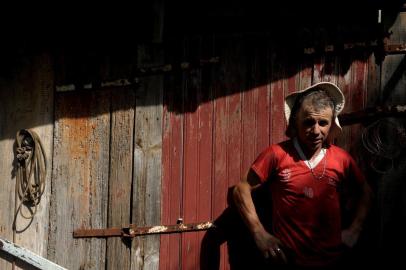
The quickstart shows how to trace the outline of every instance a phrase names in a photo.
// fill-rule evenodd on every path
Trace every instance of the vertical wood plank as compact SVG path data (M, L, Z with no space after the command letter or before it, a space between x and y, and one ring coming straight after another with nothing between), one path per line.
M186 110L184 117L185 117L184 144L184 173L183 196L183 209L184 213L183 217L186 223L197 222L198 192L198 181L199 177L198 156L199 152L198 135L198 112L191 109L196 106L196 89L190 86L192 80L186 79L186 83L187 85L185 97ZM197 234L193 233L188 234L182 234L182 269L194 269L196 266L197 258L196 258L198 251Z
M41 256L47 256L48 237L49 201L51 186L52 152L53 140L53 73L50 55L44 53L34 56L22 56L6 68L13 69L13 75L1 74L0 79L0 152L3 156L0 162L0 175L2 186L0 193L0 199L3 209L0 213L0 235ZM37 213L32 220L26 220L19 215L16 223L18 232L13 240L12 224L14 218L15 204L14 197L15 187L14 150L16 132L21 129L33 129L41 139L47 159L48 164L45 189L37 209ZM10 269L11 265L0 256L0 269Z
M240 87L242 94L241 107L242 137L242 141L239 148L234 148L235 146L230 142L229 149L230 153L237 152L231 148L240 149L242 163L236 168L230 168L230 174L233 174L237 168L240 175L234 175L234 177L229 176L233 184L239 182L241 173L246 173L255 158L257 141L257 118L258 89L255 85L254 78L253 80L255 70L254 55L254 45L250 46L247 45L247 49L243 46L246 44L241 44L239 50L233 54L241 57L235 60L238 64L238 68L236 71L238 75L239 81L236 81L234 87ZM234 130L233 130L232 126L230 130L231 136L238 138L239 137L238 130ZM244 74L249 72L249 82L247 82ZM230 163L237 162L231 154ZM243 56L248 55L247 59ZM250 43L248 40L246 43Z
M323 79L323 69L325 56L323 55L318 55L314 57L314 64L313 71L312 84L314 84L322 81Z
M367 90L367 62L363 60L355 60L351 66L352 70L351 87L351 111L356 111L365 108L367 96L366 92ZM351 140L351 145L349 150L352 152L357 147L354 143L359 142L361 124L355 124L351 126L351 135L350 142Z
M249 144L245 146L254 152L255 146L255 113L252 104L256 95L251 89L247 89L248 85L246 78L246 64L248 63L246 55L247 51L244 36L240 35L235 37L226 43L226 68L229 72L225 78L225 86L223 95L227 95L227 114L223 117L227 117L227 129L225 130L227 138L227 179L223 179L227 182L227 187L223 192L227 197L227 188L237 184L241 179L241 173L245 173L243 165L244 161L243 151L244 143ZM227 205L226 201L222 201L223 205L223 210ZM253 127L251 131L249 125ZM227 256L222 258L227 260Z
M137 89L137 94L135 120L135 125L134 172L132 212L132 222L140 226L161 225L161 186L162 126L163 80L163 76L152 76L143 79L140 88ZM158 269L159 265L159 258L160 240L159 235L133 239L131 258L132 264L130 269ZM138 48L138 62L139 66L158 65L163 64L162 48L158 46L139 46Z
M224 95L228 88L228 80L230 79L228 67L232 62L229 55L226 52L227 48L227 42L222 38L218 37L216 40L216 52L224 56L224 60L220 64L220 74L219 79L215 81L214 88L214 96L217 97L214 101L214 122L213 126L214 130L213 141L214 152L213 166L212 201L212 211L213 219L216 219L223 211L226 205L226 191L228 187L227 178L228 180L228 155L227 150L228 140L229 108L229 99ZM224 269L225 265L225 248L222 247L221 252L220 269Z
M259 41L260 46L258 50L254 50L253 77L253 81L254 85L258 88L258 96L256 105L257 135L256 150L254 155L255 157L262 151L270 144L270 113L270 84L269 80L270 66L270 56L268 48L269 46L267 39L266 40L263 36Z
M184 174L183 201L184 221L188 223L193 222L198 222L199 197L200 163L199 159L200 151L203 146L199 144L199 135L200 131L199 124L200 115L199 110L199 99L201 88L201 69L192 70L186 74L185 79L186 86L185 89L185 109L184 122L185 126L184 133ZM200 248L198 234L196 233L182 234L182 269L198 269ZM190 37L185 44L185 53L190 61L195 61L201 59L201 37Z
M367 64L368 68L367 75L367 92L366 107L372 107L377 106L380 102L381 98L380 85L380 66L381 65L376 62L375 54L370 53Z
M323 69L322 74L322 81L330 82L336 84L338 83L338 75L337 77L338 70L338 66L337 61L338 63L338 58L335 54L326 52L324 59Z
M284 95L285 97L284 88L284 68L282 62L274 52L272 52L272 62L271 85L271 140L271 144L278 143L285 139L284 133L286 129L286 124L284 112ZM283 119L283 124L281 120L281 119Z
M183 118L184 104L183 99L184 99L180 73L172 73L165 78L163 131L162 184L162 199L161 207L163 224L173 224L183 215L182 206L183 148ZM181 249L180 234L161 235L160 250L160 269L167 270L180 269L181 258L180 257Z
M404 93L404 87L406 84L406 78L404 75L404 71L406 68L406 59L405 55L399 54L401 55L387 55L384 60L382 64L381 84L382 98L382 102L385 104L404 104L406 101L406 96ZM404 44L406 41L406 32L405 28L406 22L406 12L399 12L392 26L385 26L392 34L387 44Z
M120 91L112 91L111 104L111 135L109 187L108 220L108 227L121 227L131 223L131 187L132 183L133 149L134 113L135 95L132 89L125 90L120 88ZM130 269L131 263L131 245L119 238L107 238L106 263L106 269Z
M340 76L338 78L338 86L342 91L344 95L345 99L345 106L342 113L346 113L351 112L351 71L352 73L351 66L352 56L347 53L343 53L340 58L339 67L339 72ZM350 148L351 127L347 126L343 126L341 134L337 138L335 142L337 145L347 150Z
M197 214L198 222L208 221L212 221L212 206L211 195L212 189L213 157L213 102L209 102L212 98L212 81L213 68L209 68L201 70L201 86L198 92L197 101L199 105L198 112L199 117L198 122L198 142L199 146L198 163L199 172L198 175L198 201ZM212 55L212 50L211 45L213 40L208 38L202 40L203 44L202 54L206 59ZM202 240L206 232L197 232L198 239L199 253L197 257L196 268L194 269L199 269L200 257L201 253L200 251Z
M300 75L299 87L300 89L304 89L311 86L312 82L313 70L313 57L311 56L304 55L301 60L300 73L299 77Z
M50 229L48 253L49 259L69 269L104 269L106 255L105 239L72 239L73 230L79 228L100 228L107 227L107 202L108 194L107 189L109 166L110 109L110 92L93 92L91 93L61 93L56 96L55 107L54 157L50 220Z

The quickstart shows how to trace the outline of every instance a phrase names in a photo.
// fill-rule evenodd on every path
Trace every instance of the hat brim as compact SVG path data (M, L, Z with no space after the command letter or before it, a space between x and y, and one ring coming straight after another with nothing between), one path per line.
M286 96L284 105L285 117L288 124L292 109L295 103L298 96L305 93L315 89L321 89L325 91L333 100L335 104L335 117L334 122L337 127L341 130L342 129L337 116L341 113L344 107L345 103L345 98L342 92L335 84L328 82L321 82L313 85L307 88L290 94Z

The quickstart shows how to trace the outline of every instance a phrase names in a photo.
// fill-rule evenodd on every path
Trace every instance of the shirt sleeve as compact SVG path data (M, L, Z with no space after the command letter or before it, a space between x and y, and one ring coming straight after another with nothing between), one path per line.
M261 182L265 182L269 177L272 172L275 162L275 155L274 150L271 148L273 147L269 147L263 151L256 159L252 165L251 168L259 177L261 181Z

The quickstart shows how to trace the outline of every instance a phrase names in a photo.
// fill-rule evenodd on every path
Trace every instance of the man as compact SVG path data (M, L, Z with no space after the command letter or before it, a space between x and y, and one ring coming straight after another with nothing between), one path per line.
M287 264L307 268L324 268L338 265L345 246L352 247L357 242L370 205L372 193L362 173L351 156L342 149L330 144L331 134L341 129L337 116L343 109L345 99L340 89L332 83L322 82L303 90L291 94L285 98L285 117L288 122L287 135L291 139L266 148L254 162L246 176L233 190L234 201L260 252L274 264ZM270 191L272 199L272 232L266 231L257 214L251 193L255 188L269 180ZM359 187L360 195L353 220L349 227L342 230L340 198L341 185L351 183Z

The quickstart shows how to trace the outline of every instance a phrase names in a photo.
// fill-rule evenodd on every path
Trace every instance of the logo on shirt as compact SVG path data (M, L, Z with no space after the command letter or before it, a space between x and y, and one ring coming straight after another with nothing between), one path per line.
M309 198L313 198L314 194L313 189L310 187L304 187L303 190L304 195Z
M285 169L283 170L282 170L280 174L281 178L281 181L284 182L288 182L290 180L291 174L291 170L289 169Z
M338 185L338 180L332 177L328 177L328 184L334 187L337 187Z

